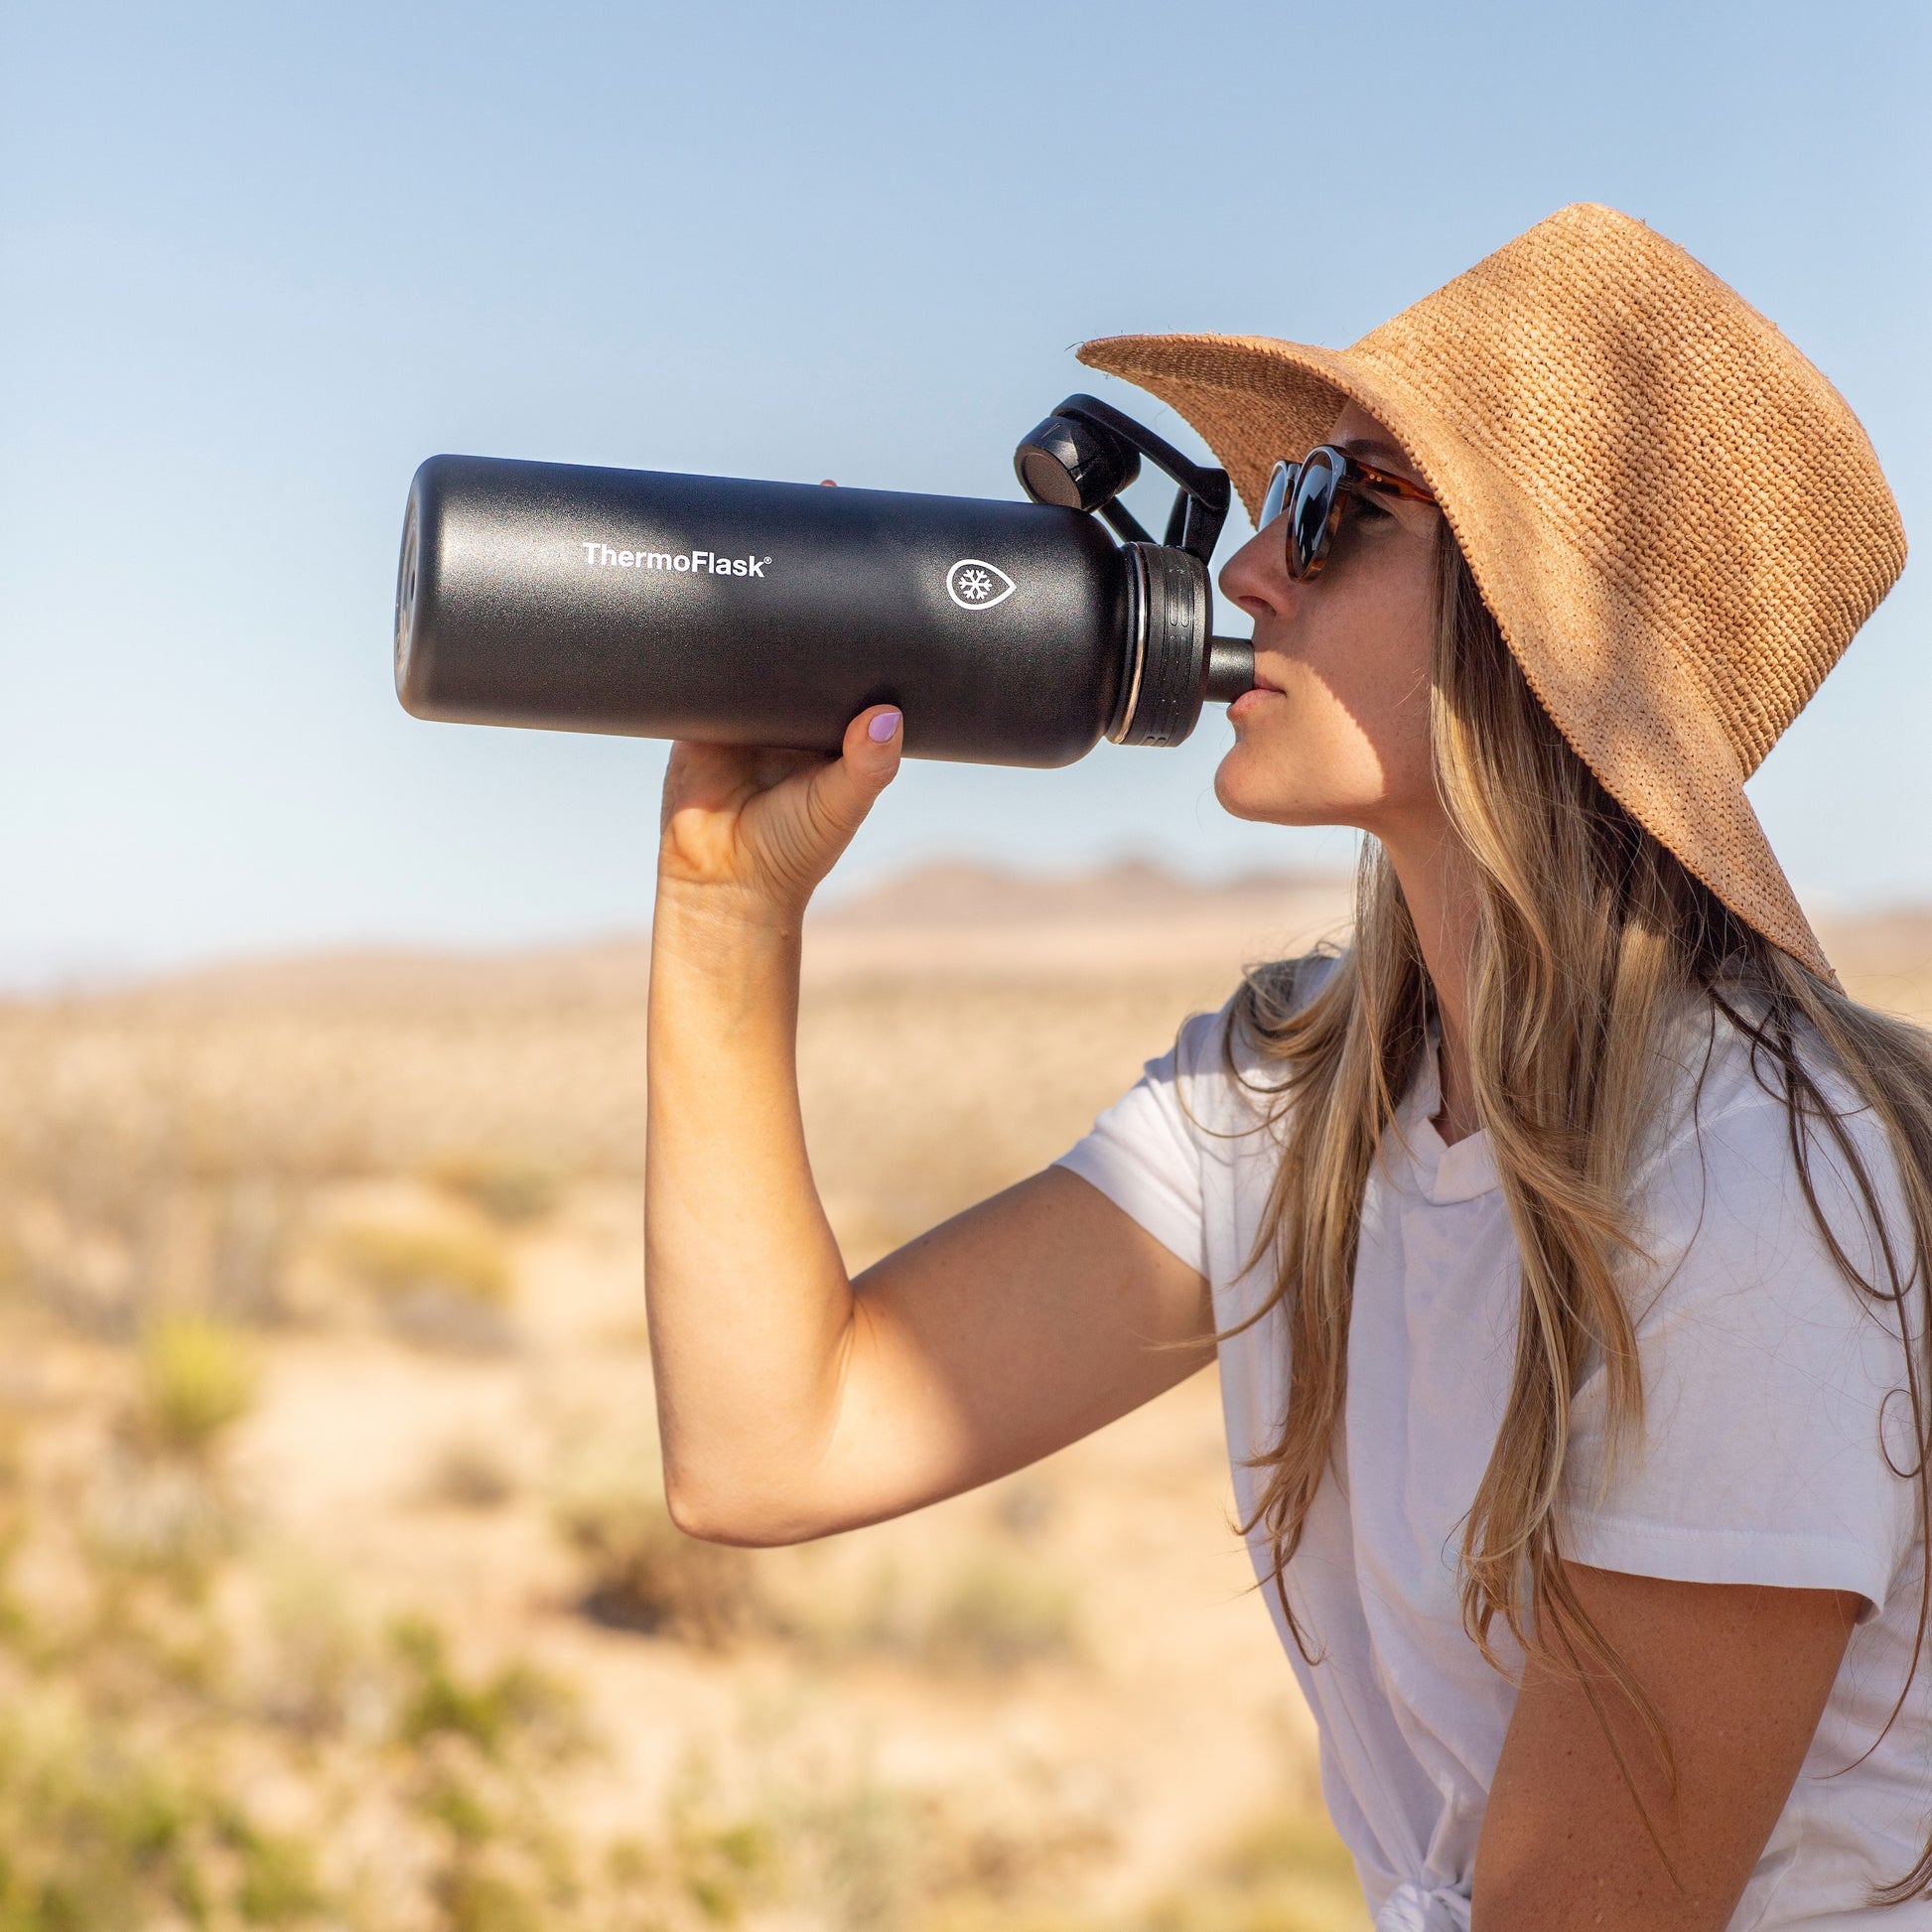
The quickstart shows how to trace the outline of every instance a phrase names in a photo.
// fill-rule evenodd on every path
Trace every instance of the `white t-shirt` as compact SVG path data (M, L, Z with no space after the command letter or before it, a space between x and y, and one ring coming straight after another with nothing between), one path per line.
M1672 1045L1688 1070L1636 1175L1652 1262L1630 1293L1641 1352L1646 1432L1600 1494L1603 1380L1587 1378L1576 1397L1565 1554L1591 1566L1675 1580L1848 1589L1866 1599L1806 1762L1728 1929L1932 1928L1932 1902L1869 1908L1863 1890L1911 1868L1932 1819L1932 1671L1922 1665L1911 1700L1871 1755L1832 1778L1872 1744L1907 1675L1917 1615L1919 1548L1913 1483L1894 1474L1880 1444L1881 1419L1900 1468L1911 1453L1898 1331L1844 1280L1819 1238L1798 1181L1782 1102L1758 1085L1742 1035L1701 1012ZM1304 1662L1269 1587L1264 1593L1318 1725L1324 1793L1383 1932L1464 1932L1478 1829L1516 1692L1484 1662L1462 1628L1455 1571L1461 1528L1490 1454L1509 1387L1519 1292L1518 1252L1485 1134L1446 1146L1430 1122L1441 1103L1432 1055L1379 1158L1364 1196L1337 1471L1319 1490L1286 1583L1317 1663ZM1233 1324L1266 1298L1269 1264L1243 1275L1278 1153L1254 1099L1225 1070L1226 1010L1188 1022L1179 1039L1059 1163L1087 1180L1210 1281L1217 1323ZM1287 1335L1279 1308L1218 1350L1225 1420L1239 1509L1252 1513L1264 1474L1242 1463L1277 1441L1287 1385ZM1839 1165L1821 1144L1811 1159L1818 1194L1843 1246L1870 1280L1870 1242ZM1907 1227L1884 1135L1866 1114L1850 1123L1895 1234ZM1264 1531L1249 1537L1258 1577L1272 1574ZM1263 1083L1271 1070L1241 1045L1236 1064ZM1695 1123L1689 1105L1710 1044Z

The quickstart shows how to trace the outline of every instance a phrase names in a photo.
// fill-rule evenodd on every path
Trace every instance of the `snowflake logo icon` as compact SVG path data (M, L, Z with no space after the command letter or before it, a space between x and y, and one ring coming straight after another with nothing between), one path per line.
M947 572L946 585L948 596L960 608L971 611L989 610L1013 594L1016 587L1013 580L996 566L979 559L967 558L956 562Z

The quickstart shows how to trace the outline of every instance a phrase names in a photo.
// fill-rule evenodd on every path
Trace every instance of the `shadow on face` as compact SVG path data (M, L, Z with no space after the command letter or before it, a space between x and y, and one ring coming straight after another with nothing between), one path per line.
M1389 842L1444 824L1430 759L1430 666L1436 630L1440 509L1410 499L1373 495L1348 499L1327 563L1317 574L1297 582L1288 575L1284 519L1269 524L1229 560L1220 573L1221 592L1253 617L1257 685L1228 710L1237 741L1216 771L1215 796L1234 816L1286 824L1352 826ZM1343 408L1323 440L1380 469L1422 482L1386 428L1352 402Z

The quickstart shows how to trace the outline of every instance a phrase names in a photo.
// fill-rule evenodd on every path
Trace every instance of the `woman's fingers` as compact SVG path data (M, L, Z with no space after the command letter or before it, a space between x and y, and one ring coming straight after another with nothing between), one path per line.
M730 883L740 870L738 849L741 820L748 804L803 767L819 761L814 755L680 741L674 744L664 778L660 819L660 871L690 883Z
M782 902L800 906L849 842L879 794L897 771L903 724L896 707L876 705L861 713L847 728L839 757L830 759L808 753L679 743L674 747L664 785L661 868L684 883L751 887Z
M664 819L679 808L734 812L757 793L771 788L793 772L822 762L819 755L803 752L677 741L673 745L663 787Z

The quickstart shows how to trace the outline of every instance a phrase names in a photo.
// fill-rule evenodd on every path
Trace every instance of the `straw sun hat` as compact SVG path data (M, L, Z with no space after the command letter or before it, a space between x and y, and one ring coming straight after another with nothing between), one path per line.
M1438 497L1503 636L1543 706L1606 789L1743 920L1826 978L1832 970L1747 801L1742 786L1898 576L1906 549L1895 505L1862 425L1832 385L1768 321L1683 250L1628 215L1579 204L1552 215L1344 350L1260 338L1188 335L1115 337L1082 345L1080 360L1143 386L1181 413L1210 445L1253 514L1278 457L1298 458L1325 436L1345 398L1385 424Z

